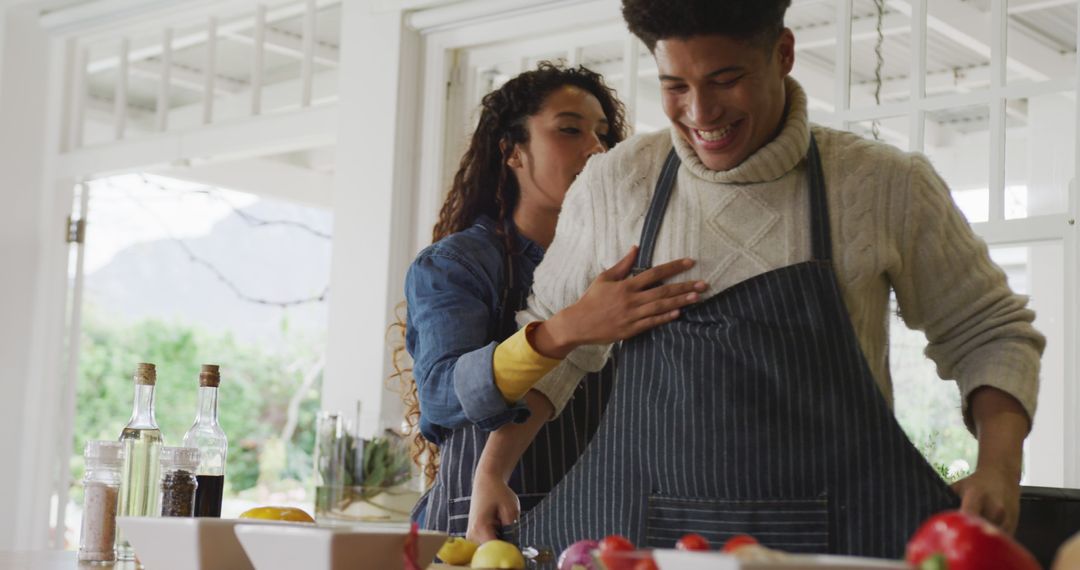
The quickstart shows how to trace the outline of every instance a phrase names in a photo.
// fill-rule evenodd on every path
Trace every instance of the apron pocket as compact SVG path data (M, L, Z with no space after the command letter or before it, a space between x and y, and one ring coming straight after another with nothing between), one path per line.
M732 500L654 496L649 496L646 517L646 541L648 546L656 548L671 548L680 537L691 532L703 535L714 548L719 548L730 538L739 534L749 534L765 546L790 552L823 553L830 551L828 501L825 496L805 499L772 499Z
M449 522L447 531L450 536L465 536L467 530L469 513L471 502L471 496L463 497L449 499L448 515L449 513Z

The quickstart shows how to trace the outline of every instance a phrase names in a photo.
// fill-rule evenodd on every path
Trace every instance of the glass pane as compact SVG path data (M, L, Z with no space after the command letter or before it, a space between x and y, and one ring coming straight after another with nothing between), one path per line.
M792 29L795 36L796 58L792 76L800 82L808 96L811 120L818 121L815 117L817 112L833 113L835 108L835 76L836 46L838 31L836 25L836 9L835 2L831 0L795 3L788 11L785 18L785 24Z
M988 165L989 149L989 108L986 104L926 112L925 152L938 172L949 186L956 201L970 222L983 222L989 220L989 169Z
M640 56L637 61L637 107L635 108L634 133L648 133L666 128L671 124L671 120L667 119L660 96L660 79L656 61L643 44L639 52ZM623 60L620 56L620 65Z
M961 2L954 0L947 2L936 2L932 0L927 3L927 29L926 42L927 62L926 91L927 97L967 92L975 90L987 89L990 85L990 48L988 44L991 33L989 11L989 0L982 0L974 2Z
M1077 2L1073 0L1049 2L1042 0L1007 0L1008 14L1007 51L1009 60L1007 77L1010 83L1020 83L1072 78L1076 75L1075 59L1077 50Z
M892 8L886 3L879 3L872 0L854 0L852 11L850 93L852 108L870 107L909 100L911 95L909 81L911 63L911 22L908 16Z
M1075 126L1076 104L1074 92L1055 93L1007 101L1006 122L1006 159L1005 218L1010 219L1066 212L1068 204L1068 188L1075 173Z
M115 140L115 114L116 84L118 76L117 63L119 50L119 41L103 41L88 47L88 63L85 81L86 96L84 113L83 144L87 146Z
M311 457L325 342L327 313L325 294L329 277L332 227L329 210L151 175L131 174L92 181L85 251L85 280L72 462L72 486L66 523L71 544L77 544L82 498L83 444L90 439L115 439L131 414L133 366L141 360L157 364L156 416L167 445L179 445L197 412L197 378L200 363L221 363L220 422L230 441L222 515L230 518L255 505L280 503L311 510Z
M1063 482L1064 385L1063 314L1064 295L1063 248L1059 241L1027 245L990 248L991 258L1005 271L1010 285L1016 293L1030 296L1030 306L1036 313L1035 327L1049 339L1043 358L1037 420L1026 443L1023 483L1028 485L1061 486ZM933 362L923 356L927 341L921 332L909 330L894 314L890 328L890 363L894 387L896 415L909 437L935 467L955 478L973 468L977 459L977 443L964 426L960 412L959 391L954 383L940 381Z
M894 392L895 412L898 420L911 441L938 472L953 480L963 477L976 467L977 443L965 427L960 411L960 393L955 383L942 381L937 375L935 364L924 355L927 342L924 333L907 328L895 310L891 312L889 360Z
M668 127L669 122L663 110L660 98L660 87L655 62L647 47L640 45L637 67L634 133L649 132ZM603 75L605 82L614 89L622 101L629 107L631 102L627 100L624 78L624 61L626 45L624 38L588 46L582 49L581 57L583 65Z
M1005 270L1010 285L1016 293L1030 296L1030 307L1036 314L1034 325L1048 340L1041 364L1041 376L1037 415L1033 430L1025 443L1025 465L1024 484L1046 486L1064 486L1063 436L1064 432L1064 309L1064 255L1062 242L1044 242L1022 246L998 247L991 248L991 257Z
M859 122L851 125L849 130L866 138L881 141L887 143L905 151L909 150L909 120L907 116L899 116Z

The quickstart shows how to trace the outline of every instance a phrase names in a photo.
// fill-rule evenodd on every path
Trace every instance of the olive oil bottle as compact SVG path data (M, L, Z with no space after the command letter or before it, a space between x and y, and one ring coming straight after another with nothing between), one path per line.
M137 367L134 377L135 391L132 417L119 437L124 449L124 460L121 475L117 516L158 516L160 512L158 487L160 476L160 451L164 442L154 416L154 390L156 383L156 370L154 364L140 363ZM125 560L134 559L134 552L125 537L120 532L117 545L117 558Z

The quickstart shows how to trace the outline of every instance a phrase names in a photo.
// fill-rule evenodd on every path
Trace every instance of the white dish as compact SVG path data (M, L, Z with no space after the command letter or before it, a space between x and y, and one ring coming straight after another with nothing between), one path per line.
M826 555L789 555L783 561L769 562L742 562L733 556L714 552L700 552L658 549L653 551L654 558L661 570L675 569L680 570L791 570L801 568L810 568L820 570L910 570L910 566L901 561Z
M235 533L256 570L398 570L403 568L403 550L408 527L403 525L361 525L342 527L313 527L254 525L240 525L235 528ZM447 534L433 531L419 531L418 563L422 569L428 567L446 539Z
M258 521L231 519L171 517L118 517L118 523L124 535L130 542L140 562L149 570L253 570L252 566L232 529L238 524L266 524L274 526L293 526L274 521Z

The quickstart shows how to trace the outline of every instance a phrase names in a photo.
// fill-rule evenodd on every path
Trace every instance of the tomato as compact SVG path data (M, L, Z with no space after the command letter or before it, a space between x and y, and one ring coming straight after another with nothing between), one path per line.
M635 550L634 544L624 537L619 535L609 535L600 541L599 546L599 556L601 561L608 570L634 570L636 559L626 554Z
M724 545L721 552L727 553L731 553L745 546L759 544L757 540L750 535L740 534L729 539Z
M639 561L634 565L632 570L659 570L659 569L655 562L651 558L647 558Z
M634 544L626 538L620 535L609 535L600 541L599 545L599 549L601 552L610 551L630 551L635 550Z
M675 548L679 550L696 551L706 551L710 550L709 541L699 534L693 533L688 533L678 540L675 546Z

